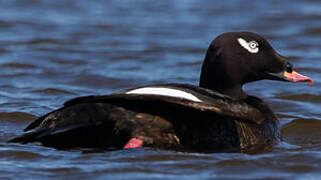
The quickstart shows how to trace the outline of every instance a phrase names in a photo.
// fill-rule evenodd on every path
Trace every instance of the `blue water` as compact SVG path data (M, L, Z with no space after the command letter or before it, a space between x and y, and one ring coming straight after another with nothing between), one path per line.
M0 2L0 179L181 179L319 179L321 175L321 121L320 115L321 93L320 83L321 77L321 3L315 0L253 1L248 0L214 1L170 0L154 1L145 0L133 1L91 1L12 0ZM209 44L217 35L229 31L250 31L258 33L266 38L280 54L289 57L296 70L313 78L314 85L284 83L280 82L264 81L247 85L246 89L249 94L259 96L269 103L281 122L284 142L275 147L271 152L261 154L251 155L237 153L203 154L183 153L145 149L141 149L107 152L96 152L80 149L61 151L35 144L22 145L5 143L9 138L21 133L23 128L34 118L61 106L64 101L77 96L96 94L106 94L134 86L167 82L198 84L201 63Z

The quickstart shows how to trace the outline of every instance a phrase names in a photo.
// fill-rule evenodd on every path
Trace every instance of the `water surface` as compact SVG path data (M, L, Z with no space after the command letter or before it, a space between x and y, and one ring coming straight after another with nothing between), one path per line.
M256 1L245 0L217 1L204 0L200 1L184 0L171 1L167 0L159 1L142 0L138 1L94 1L32 0L24 1L0 1L0 179L134 179L272 179L319 179L321 175L321 118L320 114L321 94L320 82L321 78L321 3L312 0ZM184 153L145 149L136 149L108 152L96 152L80 149L61 151L35 144L22 145L5 143L9 138L21 133L23 128L36 117L60 107L63 102L73 97L94 94L107 94L129 87L168 82L198 84L201 63L209 43L219 34L228 31L251 31L259 33L269 40L279 53L289 57L297 70L313 78L315 85L263 81L246 86L247 93L261 97L269 103L281 122L284 142L275 147L269 152L252 155L236 153L202 154Z

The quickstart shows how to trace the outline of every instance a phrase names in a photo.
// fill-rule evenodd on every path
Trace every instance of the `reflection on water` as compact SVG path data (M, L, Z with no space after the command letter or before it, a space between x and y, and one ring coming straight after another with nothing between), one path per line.
M35 179L77 178L118 179L164 179L169 178L176 179L237 178L254 179L263 178L296 179L318 179L321 175L320 105L321 101L320 88L321 50L321 4L317 1L308 0L262 1L211 1L207 0L197 1L184 0L172 1L74 1L60 1L31 0L27 1L0 1L0 158L0 179L23 179L27 177ZM281 55L289 56L298 71L310 76L314 79L315 85L295 84L264 81L245 86L247 91L268 101L281 121L284 142L275 147L271 152L255 155L237 154L204 154L182 153L144 149L88 153L93 150L76 149L71 151L60 151L35 144L21 145L4 143L11 137L21 133L22 129L35 117L57 108L65 101L76 96L94 94L105 94L129 87L156 83L173 82L198 84L200 65L208 45L213 38L222 32L243 30L256 32L267 38Z

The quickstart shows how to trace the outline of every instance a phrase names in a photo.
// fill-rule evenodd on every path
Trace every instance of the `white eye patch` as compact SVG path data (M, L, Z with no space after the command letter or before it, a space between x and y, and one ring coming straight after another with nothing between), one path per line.
M144 87L146 88L142 88L136 89L126 92L126 94L147 94L154 95L167 96L181 98L189 100L198 102L202 102L200 99L195 96L191 94L180 90L163 87Z
M239 38L237 39L240 45L244 48L251 53L257 53L259 50L258 46L260 45L255 41L252 41L248 42L245 40L241 38Z

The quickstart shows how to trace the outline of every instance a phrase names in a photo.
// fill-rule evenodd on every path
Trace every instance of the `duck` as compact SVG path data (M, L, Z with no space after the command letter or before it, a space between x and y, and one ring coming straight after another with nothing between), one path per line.
M313 83L312 79L296 72L286 58L275 51L268 41L256 33L248 32L227 32L218 36L210 43L201 67L199 86L187 84L157 84L132 88L106 95L97 95L78 97L65 102L62 107L46 114L33 121L24 129L24 133L7 141L11 143L24 143L39 142L43 145L59 149L82 148L95 148L109 150L118 150L136 148L147 148L169 150L184 152L211 153L220 152L253 152L270 149L280 141L279 121L269 106L260 98L249 95L243 90L243 85L249 83L261 80L271 80L289 82L304 82Z

